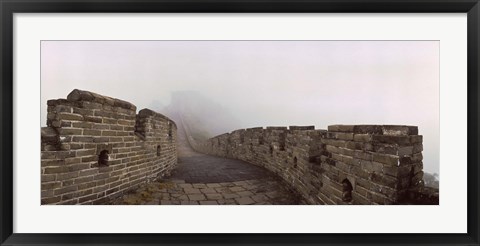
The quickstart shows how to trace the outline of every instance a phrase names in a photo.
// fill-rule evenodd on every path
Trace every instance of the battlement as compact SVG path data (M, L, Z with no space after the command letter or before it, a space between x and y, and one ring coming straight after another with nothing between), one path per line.
M149 109L142 109L137 115L135 105L122 100L101 95L91 92L75 89L64 99L48 100L47 127L41 128L42 204L102 204L136 187L141 183L148 182L169 173L177 164L176 134L177 128L175 123L167 117Z
M416 197L422 197L418 194L419 187L423 187L423 152L422 136L418 134L418 127L414 126L394 125L330 125L327 130L319 130L312 126L295 126L285 127L273 126L251 130L239 130L217 136L201 143L191 142L195 150L203 153L243 160L266 168L279 176L302 195L310 204L400 204L409 199L412 194ZM430 196L429 201L438 201L438 192L435 198Z

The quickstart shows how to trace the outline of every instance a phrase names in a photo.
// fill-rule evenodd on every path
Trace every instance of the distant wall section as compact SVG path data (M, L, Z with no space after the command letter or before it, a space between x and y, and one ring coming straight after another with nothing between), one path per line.
M256 165L262 166L278 175L297 191L311 204L401 204L410 199L415 199L422 196L415 192L415 198L410 197L414 189L423 191L422 135L418 135L418 128L413 126L375 125L332 125L326 130L315 130L313 126L267 127L265 129L261 127L238 130L215 137L200 143L191 138L189 140L193 148L200 152L213 155L243 160ZM431 201L426 202L438 203L438 193L430 197Z

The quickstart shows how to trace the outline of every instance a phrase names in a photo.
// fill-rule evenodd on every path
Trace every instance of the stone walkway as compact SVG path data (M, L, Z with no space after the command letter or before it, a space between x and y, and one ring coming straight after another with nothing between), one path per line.
M243 161L223 158L198 153L192 150L186 141L184 135L179 134L178 159L178 166L167 179L142 185L136 190L114 201L113 204L124 205L144 204L149 205L243 205L263 205L267 204L278 205L286 204L295 205L304 203L299 195L288 189L280 179L264 168L253 165Z
M237 205L265 205L302 204L298 196L283 188L277 180L248 180L231 182L211 183L186 183L182 180L166 180L161 182L155 182L144 185L133 193L126 195L114 203L118 205L136 205L140 204L151 205Z

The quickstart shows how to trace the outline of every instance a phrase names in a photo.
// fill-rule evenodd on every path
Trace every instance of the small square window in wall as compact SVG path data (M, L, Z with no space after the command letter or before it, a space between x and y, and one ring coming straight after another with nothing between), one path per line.
M96 151L98 159L97 160L97 166L100 167L107 167L111 164L109 163L112 159L111 154L112 156L112 145L106 144L98 144L97 147L97 151Z
M173 139L172 129L172 125L169 121L168 123L169 127L168 132L168 139L171 140Z
M157 145L156 153L157 157L160 157L161 155L161 146L159 145Z
M344 179L342 182L342 186L343 190L342 195L342 200L345 202L351 202L352 200L352 193L353 187L351 183L348 179Z

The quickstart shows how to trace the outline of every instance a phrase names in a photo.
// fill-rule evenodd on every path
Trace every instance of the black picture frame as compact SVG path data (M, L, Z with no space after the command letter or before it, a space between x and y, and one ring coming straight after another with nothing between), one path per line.
M347 245L362 244L366 245L375 244L418 245L422 244L439 245L479 245L479 160L480 150L478 144L480 136L478 117L479 103L479 39L480 5L478 0L327 0L148 0L142 1L124 0L0 0L1 22L1 61L0 72L2 76L1 87L1 106L0 137L2 145L0 151L0 198L1 202L0 215L1 220L0 245L114 245L118 244L133 245L211 245L215 244L258 245L309 245L324 244ZM87 12L104 13L151 13L155 12L178 13L338 13L453 13L468 13L468 162L468 232L464 234L119 234L25 234L13 233L13 141L13 84L13 13L55 13L83 13Z

